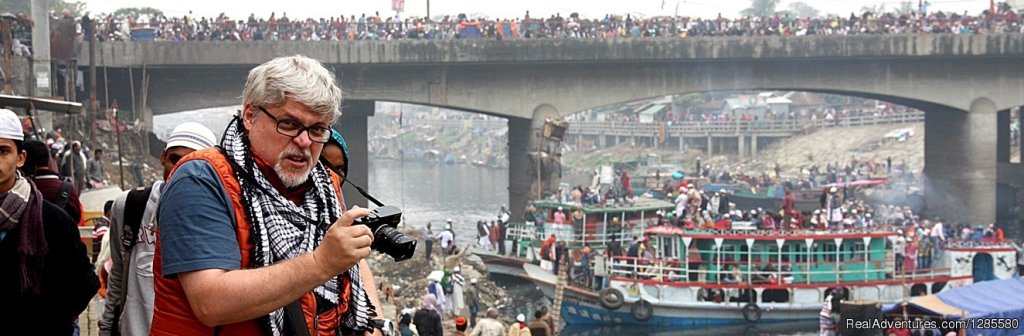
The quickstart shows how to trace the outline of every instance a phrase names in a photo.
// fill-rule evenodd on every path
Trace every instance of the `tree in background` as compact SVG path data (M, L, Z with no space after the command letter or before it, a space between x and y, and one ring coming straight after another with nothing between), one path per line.
M741 11L741 15L746 16L761 17L770 16L775 14L777 5L779 4L780 0L751 0L751 6Z
M819 17L819 10L804 2L797 1L789 4L788 11L791 15L799 17Z

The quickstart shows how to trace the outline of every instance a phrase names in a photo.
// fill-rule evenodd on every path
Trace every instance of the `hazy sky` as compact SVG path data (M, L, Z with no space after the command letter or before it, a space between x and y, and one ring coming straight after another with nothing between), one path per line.
M636 13L644 16L673 15L678 2L678 14L683 15L705 17L713 17L720 13L724 16L735 17L750 4L748 0L534 0L430 0L431 15L467 13L465 14L482 14L492 18L521 17L528 9L535 18L560 13L565 16L572 12L577 12L584 17L599 18L609 13L618 14ZM85 0L90 11L96 13L109 13L119 8L147 6L159 9L169 16L182 16L190 10L197 16L215 16L223 12L234 18L245 19L251 12L260 17L269 17L271 12L285 12L291 18L346 16L379 11L382 16L395 14L391 8L392 0L354 0L316 1L300 0L296 1L232 0ZM901 0L805 0L824 14L831 13L846 16L851 12L859 12L862 7L883 4L888 8L899 7ZM935 10L979 13L990 5L988 0L930 0L929 12ZM405 15L423 16L426 12L427 0L405 0ZM779 9L785 9L794 0L782 0Z

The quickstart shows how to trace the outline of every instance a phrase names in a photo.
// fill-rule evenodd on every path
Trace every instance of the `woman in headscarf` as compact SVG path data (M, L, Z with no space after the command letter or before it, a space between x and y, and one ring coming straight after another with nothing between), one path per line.
M338 131L332 129L330 139L325 144L321 153L320 160L326 167L338 174L343 178L347 177L349 158L349 150L346 142Z
M413 318L413 322L416 326L417 331L420 336L443 336L441 317L438 312L437 307L438 304L434 296L430 294L427 294L422 297L422 304L419 310L417 310Z

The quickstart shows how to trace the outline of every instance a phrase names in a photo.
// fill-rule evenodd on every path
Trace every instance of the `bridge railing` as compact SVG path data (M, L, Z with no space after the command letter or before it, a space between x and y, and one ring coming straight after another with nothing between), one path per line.
M905 124L925 121L923 112L883 115L871 115L844 117L835 120L815 119L772 119L751 121L735 120L713 121L695 121L667 126L660 122L612 121L571 121L568 134L603 134L625 136L650 136L660 133L663 128L667 135L687 135L696 136L708 134L779 133L803 132L804 130L840 127L851 127L890 124ZM407 125L425 125L441 127L477 127L490 129L507 127L507 121L488 119L406 119Z

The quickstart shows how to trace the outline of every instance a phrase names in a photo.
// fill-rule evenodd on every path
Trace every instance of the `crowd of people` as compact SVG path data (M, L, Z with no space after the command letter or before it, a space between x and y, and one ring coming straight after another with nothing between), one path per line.
M285 13L271 13L268 18L250 14L246 19L229 17L223 13L215 17L198 17L191 12L179 17L155 14L118 15L106 14L92 18L96 25L97 37L100 41L130 41L132 30L138 28L152 28L158 41L322 41L479 38L498 39L582 39L720 36L778 36L947 33L953 34L1024 33L1024 26L1019 13L1010 8L1001 8L994 13L985 10L976 15L940 11L899 13L852 13L848 16L798 17L787 12L770 16L729 18L721 15L711 18L661 16L642 18L629 15L606 15L602 18L584 18L575 13L564 16L559 13L545 17L532 16L528 10L521 18L470 18L463 14L428 17L382 16L378 13L314 18L291 18ZM16 31L27 32L31 25L26 23L15 27ZM70 14L65 12L54 19L60 19ZM20 41L19 47L31 41ZM79 23L77 33L83 32Z
M553 318L549 314L546 306L539 306L534 310L532 319L528 322L525 314L518 314L513 321L504 321L501 316L499 303L490 304L482 298L482 289L477 278L470 278L468 282L461 267L468 248L457 247L452 219L446 219L444 227L441 231L435 233L429 221L421 230L421 236L425 246L424 258L430 265L434 263L434 246L437 241L441 258L440 268L428 274L425 291L421 298L421 306L417 309L408 308L400 310L399 323L400 335L439 336L444 334L444 318L454 319L456 335L489 336L551 336L555 327ZM503 241L510 214L503 206L494 221L477 220L476 248L492 251L502 255L506 253ZM481 311L484 317L478 321Z

